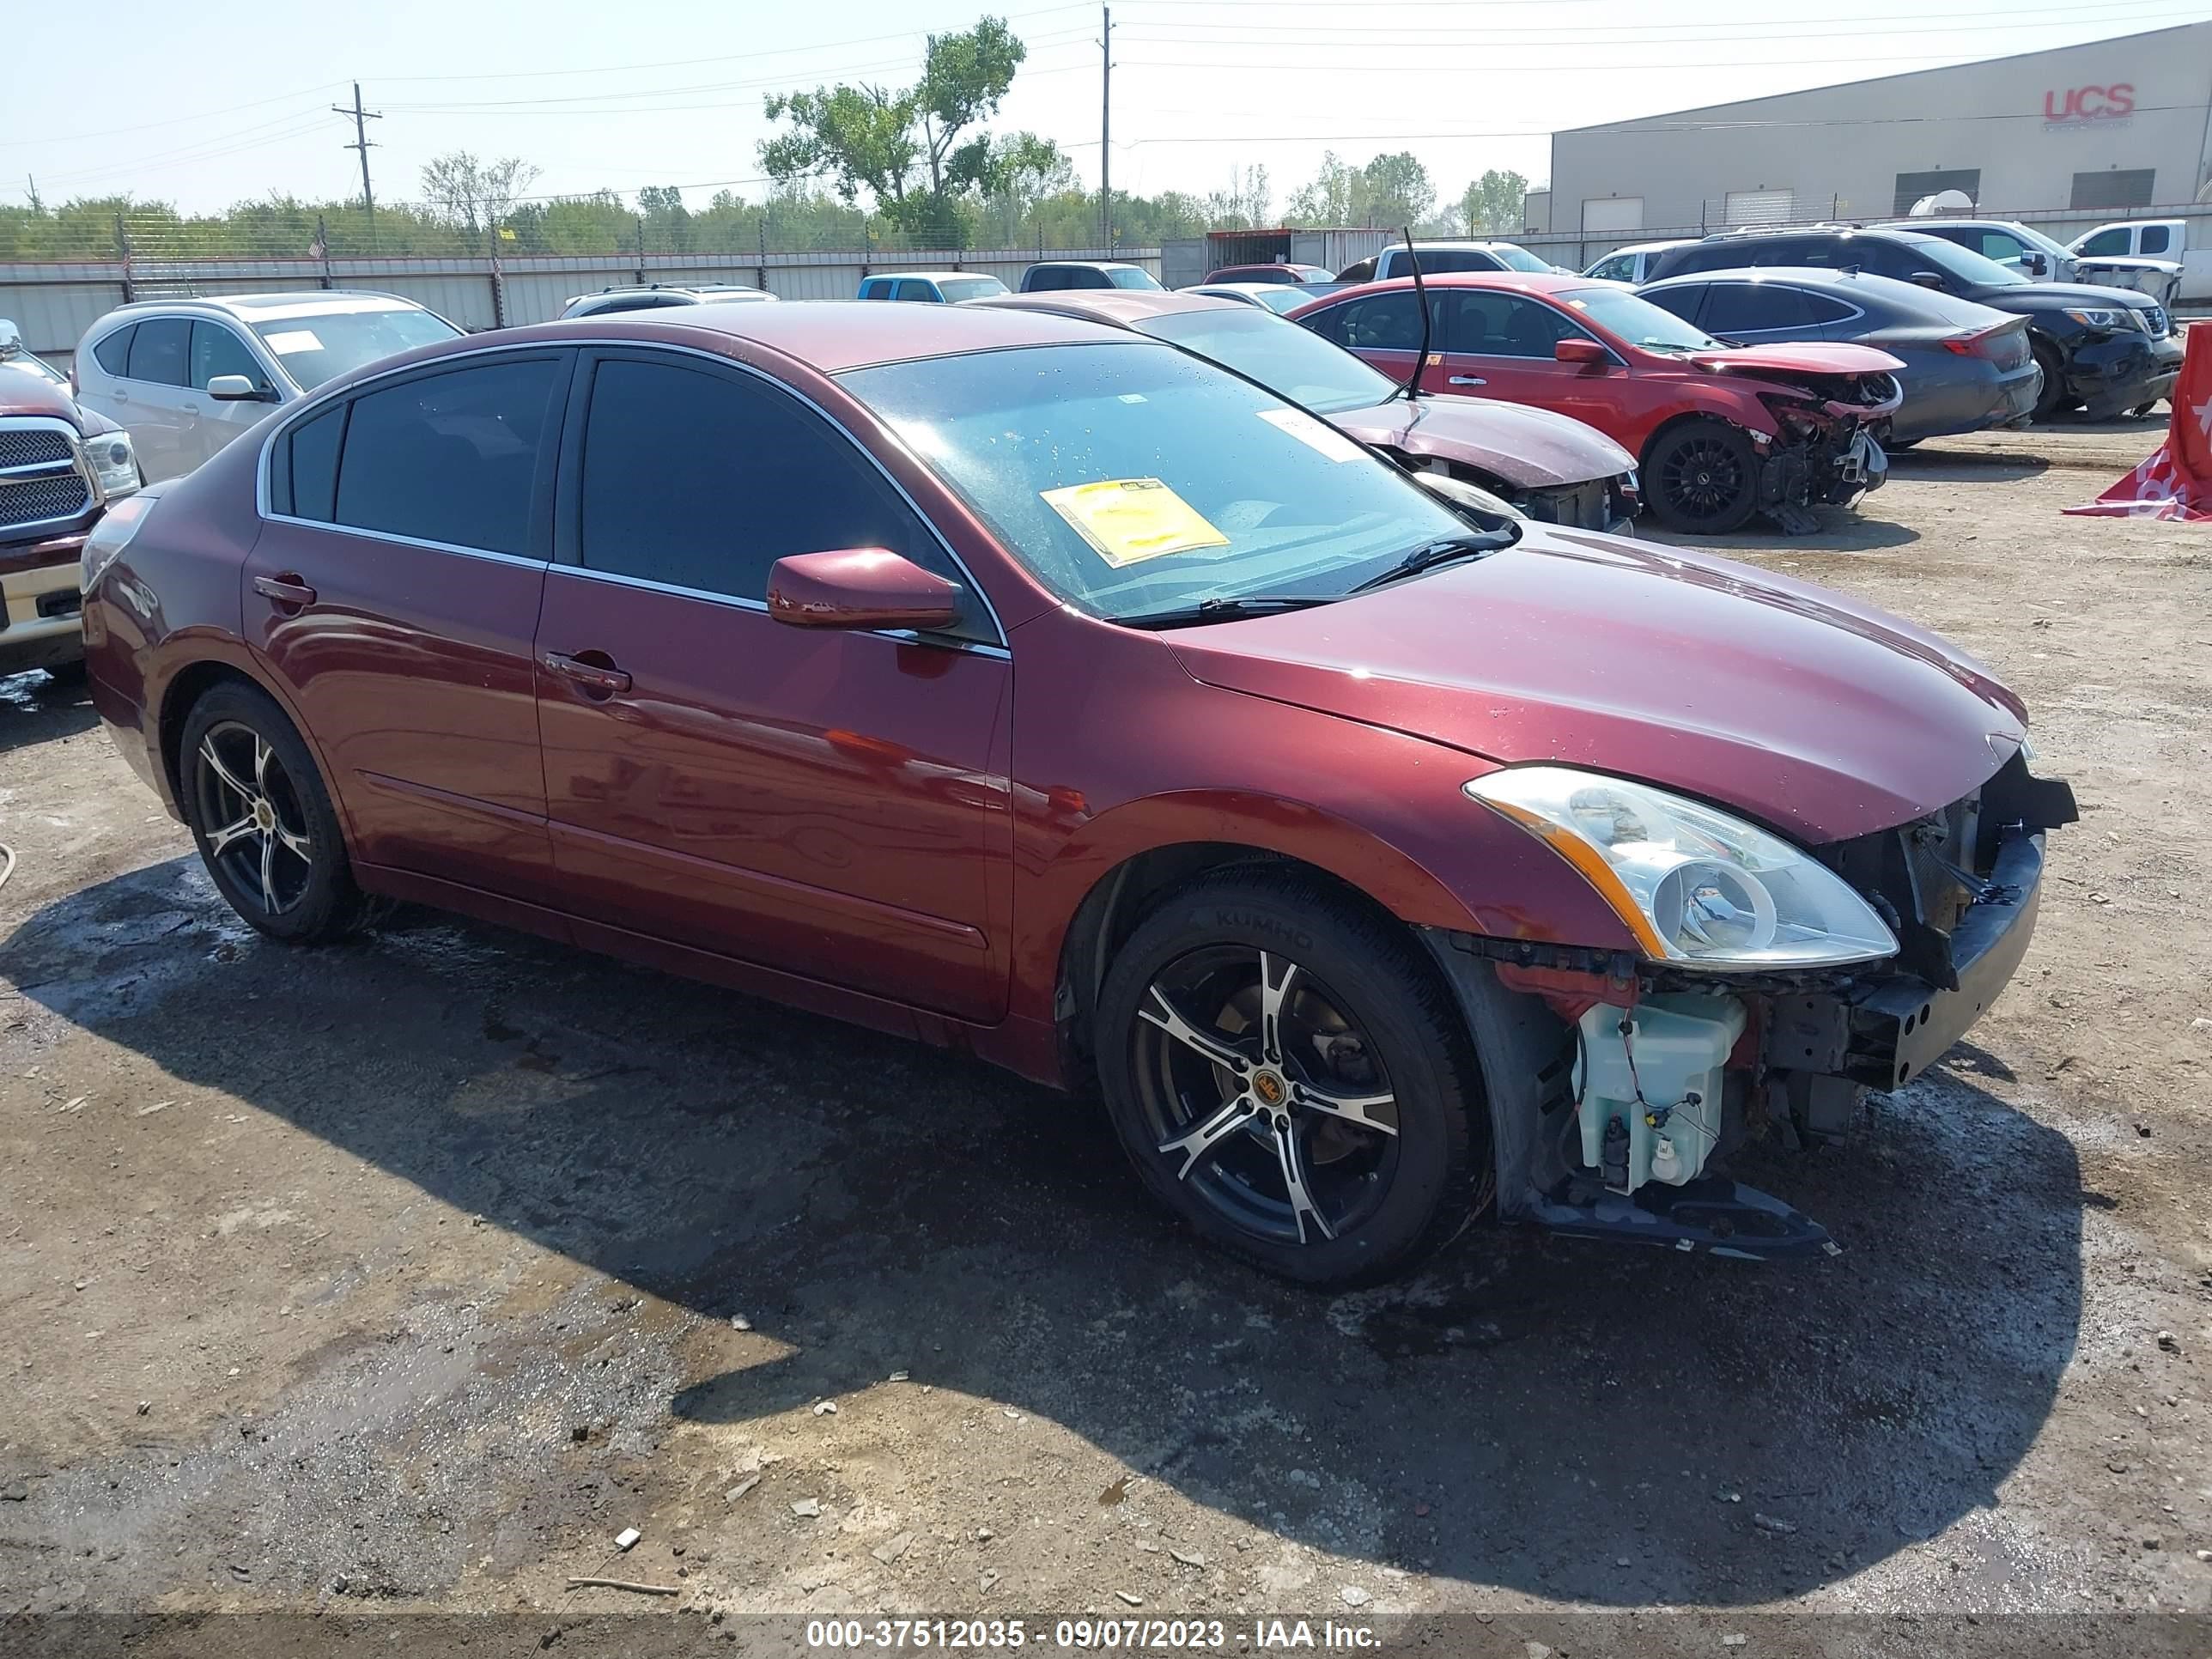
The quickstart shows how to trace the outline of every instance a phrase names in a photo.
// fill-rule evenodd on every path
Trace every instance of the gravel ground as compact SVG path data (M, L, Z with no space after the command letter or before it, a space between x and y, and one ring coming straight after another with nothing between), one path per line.
M1832 1227L1844 1255L1799 1269L1618 1251L1481 1228L1411 1283L1333 1298L1291 1291L1208 1254L1147 1208L1096 1112L959 1060L471 924L416 914L352 946L301 954L264 945L228 916L175 827L111 752L84 701L30 675L0 685L0 835L20 857L0 916L0 1613L524 1613L532 1650L574 1621L651 1606L630 1632L736 1633L745 1613L1181 1615L1480 1614L1502 1633L1565 1613L1678 1607L1699 1652L1763 1614L2137 1614L2037 1626L2143 1640L2150 1612L2212 1613L2212 1201L2207 1201L2212 543L2200 528L2063 518L2148 451L2154 426L2001 434L1899 456L1890 487L1813 538L1734 538L1743 557L1844 588L1936 628L1994 664L2034 708L2042 769L2073 780L2085 818L2056 837L2041 930L2014 988L1946 1062L1870 1108L1850 1145L1744 1172ZM563 1588L572 1574L674 1586L673 1598ZM186 1617L176 1652L251 1646Z

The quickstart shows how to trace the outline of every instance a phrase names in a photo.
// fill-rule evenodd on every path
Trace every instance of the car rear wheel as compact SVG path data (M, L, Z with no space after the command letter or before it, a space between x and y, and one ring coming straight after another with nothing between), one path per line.
M1750 441L1741 431L1717 421L1700 419L1683 422L1662 434L1649 450L1643 472L1648 500L1658 519L1671 530L1696 534L1723 534L1740 529L1755 512L1758 495L1758 460Z
M339 823L307 747L274 701L257 688L234 683L218 686L199 699L186 720L179 753L179 793L204 862L222 895L243 920L266 935L288 942L307 943L341 936L356 929L369 915L369 902L355 884Z
M1404 1269L1454 1237L1475 1213L1485 1136L1476 1133L1479 1096L1468 1042L1447 988L1394 923L1365 912L1317 881L1252 872L1207 878L1170 894L1120 950L1100 995L1097 1053L1110 1118L1144 1184L1188 1224L1223 1248L1283 1277L1320 1286L1369 1282Z

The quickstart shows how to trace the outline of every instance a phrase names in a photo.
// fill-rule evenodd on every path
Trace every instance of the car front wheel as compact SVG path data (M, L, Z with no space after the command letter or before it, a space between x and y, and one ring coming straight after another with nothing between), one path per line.
M1754 514L1758 498L1758 459L1750 441L1740 430L1714 420L1698 419L1684 422L1663 433L1650 448L1643 471L1647 499L1657 518L1670 529L1692 534L1723 534L1740 529Z
M1202 1236L1273 1273L1318 1286L1374 1281L1404 1269L1455 1235L1474 1213L1484 1157L1471 1052L1447 988L1395 921L1366 911L1317 880L1255 872L1207 878L1170 894L1122 946L1101 994L1097 1051L1108 1106L1119 1136L1146 1187Z
M310 751L278 706L259 689L232 682L212 689L193 707L185 724L177 760L179 794L204 864L222 895L243 920L264 934L287 942L305 943L342 936L367 919L370 907L353 879L341 830Z

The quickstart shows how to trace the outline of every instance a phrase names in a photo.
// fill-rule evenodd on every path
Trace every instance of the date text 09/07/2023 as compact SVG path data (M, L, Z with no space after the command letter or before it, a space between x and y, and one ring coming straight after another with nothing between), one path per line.
M1061 1619L1050 1622L1019 1619L899 1619L809 1620L805 1632L808 1647L819 1650L1011 1650L1035 1646L1079 1651L1109 1650L1158 1651L1223 1650L1233 1638L1260 1650L1374 1650L1382 1645L1372 1626L1328 1620L1267 1619L1250 1620L1248 1631L1219 1620Z

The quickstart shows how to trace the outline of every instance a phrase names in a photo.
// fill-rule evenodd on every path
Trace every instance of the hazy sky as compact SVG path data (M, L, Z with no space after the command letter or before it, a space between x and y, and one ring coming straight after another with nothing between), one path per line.
M22 202L31 175L48 202L125 191L204 210L276 190L313 198L358 193L349 123L327 112L358 77L373 110L371 165L380 199L413 197L422 162L453 148L525 157L540 169L533 194L678 185L696 206L722 184L757 197L763 92L848 79L900 84L914 77L924 33L967 27L988 9L1008 18L1030 50L994 129L1030 128L1059 141L1095 187L1099 153L1099 5L935 0L380 0L292 8L233 0L109 0L89 13L64 4L10 6L5 29L11 70L0 100L0 201ZM1539 181L1549 172L1547 133L1561 127L2160 27L2212 15L2212 0L1116 0L1113 174L1117 186L1137 191L1219 189L1237 165L1266 164L1278 206L1330 148L1354 163L1385 149L1413 149L1449 199L1486 167L1512 167Z

